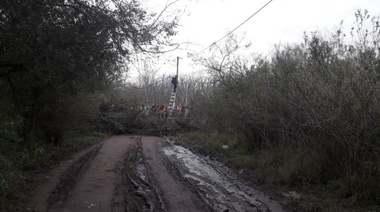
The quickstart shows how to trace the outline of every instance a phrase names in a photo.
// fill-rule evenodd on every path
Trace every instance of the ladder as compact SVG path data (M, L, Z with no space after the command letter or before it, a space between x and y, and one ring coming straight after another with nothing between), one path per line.
M175 105L176 96L176 92L172 92L171 95L168 107L169 113L169 117L172 117L172 112Z

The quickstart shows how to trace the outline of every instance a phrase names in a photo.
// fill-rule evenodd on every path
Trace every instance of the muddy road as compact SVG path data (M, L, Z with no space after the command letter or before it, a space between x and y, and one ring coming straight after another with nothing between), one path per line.
M147 211L151 212L162 211L174 212L241 211L283 211L281 207L269 197L248 186L244 182L240 181L234 172L219 163L197 155L185 148L173 144L163 138L133 135L124 135L122 136L114 136L97 145L82 152L63 162L46 177L46 182L36 189L36 193L29 205L28 211L49 212L71 211L75 212L88 211L128 211L132 212Z

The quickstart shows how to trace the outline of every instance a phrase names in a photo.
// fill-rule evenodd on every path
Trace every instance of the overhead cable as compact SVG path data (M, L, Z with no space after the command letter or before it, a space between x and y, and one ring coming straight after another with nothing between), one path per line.
M202 52L211 47L222 40L235 31L248 21L262 10L274 0L271 0L269 1L258 10L254 13L248 18L232 30L215 42L214 42L205 48L195 54L198 54Z

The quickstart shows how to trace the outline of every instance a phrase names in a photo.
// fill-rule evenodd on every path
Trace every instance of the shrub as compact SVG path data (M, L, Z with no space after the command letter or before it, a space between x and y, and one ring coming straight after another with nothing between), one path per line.
M367 11L356 12L356 22L350 33L350 38L343 33L342 27L329 37L322 36L317 32L305 34L303 43L278 47L269 60L256 57L251 64L240 58L232 56L237 45L230 40L224 49L220 48L222 62L215 62L216 55L206 65L213 77L211 89L195 97L203 104L193 104L194 110L203 115L198 116L197 125L209 131L225 132L245 135L245 141L251 151L278 151L277 155L285 161L274 166L279 168L278 172L284 182L293 185L326 184L330 181L341 181L339 189L343 196L356 196L360 199L380 198L380 185L376 184L380 175L380 136L379 132L380 118L380 41L378 37L380 30L380 17L370 17Z

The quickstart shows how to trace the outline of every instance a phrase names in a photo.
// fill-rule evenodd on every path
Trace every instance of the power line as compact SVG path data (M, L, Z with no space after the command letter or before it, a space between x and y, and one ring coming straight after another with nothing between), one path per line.
M262 10L274 0L271 0L269 1L258 10L254 13L248 18L236 27L231 31L221 38L215 42L214 42L205 48L195 54L199 54L199 53L204 51L209 48L215 44L219 42L235 31L248 21Z

